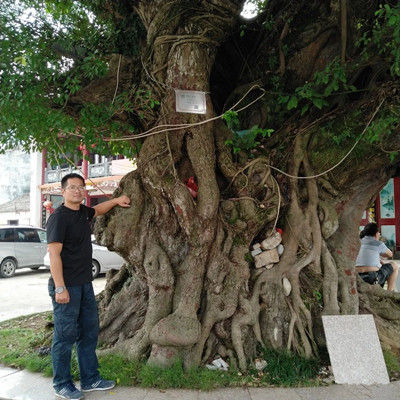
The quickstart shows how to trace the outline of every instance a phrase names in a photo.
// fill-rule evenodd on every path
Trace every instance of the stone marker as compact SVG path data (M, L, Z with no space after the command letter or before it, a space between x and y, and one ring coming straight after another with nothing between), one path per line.
M372 315L342 315L340 316L322 316L322 318L330 359L335 380L339 384L363 384L367 385L380 384L388 384L389 380L374 320Z

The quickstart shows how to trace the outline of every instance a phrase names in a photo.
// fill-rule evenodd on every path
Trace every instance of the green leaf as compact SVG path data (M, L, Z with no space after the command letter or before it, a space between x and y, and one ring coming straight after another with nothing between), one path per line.
M298 100L296 96L292 96L289 101L287 105L287 109L290 110L297 107L298 104Z
M321 98L313 98L312 100L314 105L319 109L322 109L323 103L323 99Z
M398 156L398 152L391 152L389 156L390 156L390 161L393 162L396 158Z
M389 18L388 25L391 26L397 26L398 23L399 25L399 18L400 17L393 15Z
M325 89L323 93L323 96L326 97L330 95L333 91L333 87L332 83L328 85Z
M309 107L308 103L307 105L306 103L302 108L301 112L301 116L302 116L308 111Z
M288 102L289 100L289 96L279 96L278 99L278 104L283 104Z

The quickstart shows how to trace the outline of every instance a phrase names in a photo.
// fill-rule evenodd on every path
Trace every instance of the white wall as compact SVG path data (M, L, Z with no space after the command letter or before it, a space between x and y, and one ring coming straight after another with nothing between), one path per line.
M41 199L41 194L39 186L42 184L42 153L33 153L27 154L17 150L7 151L5 155L0 155L0 172L2 176L0 187L0 194L3 194L0 198L0 204L15 200L18 198L29 189L29 210L23 211L11 211L8 207L7 211L0 212L0 224L7 224L7 220L18 220L20 224L27 224L39 227L41 226L41 212L42 208Z
M39 187L42 183L42 153L31 153L30 166L30 224L40 228L41 224L41 212L42 208L41 199L41 192Z
M7 224L9 220L18 220L18 224L21 225L34 225L31 221L30 217L30 213L22 211L23 212L1 212L0 215L0 225L5 225Z
M29 184L30 168L30 154L24 153L23 151L16 149L18 150L7 150L4 154L0 154L0 171L1 175L0 188L0 204L3 204L13 200L29 192L30 182Z

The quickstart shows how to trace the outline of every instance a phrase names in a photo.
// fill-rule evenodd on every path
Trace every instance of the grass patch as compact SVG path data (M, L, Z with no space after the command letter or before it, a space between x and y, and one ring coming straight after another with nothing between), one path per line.
M107 355L99 357L99 365L100 363L99 371L102 377L105 377L106 379L113 380L119 385L126 386L132 386L136 384L136 380L135 378L139 373L142 367L142 363L138 362L128 361L124 357L115 355Z
M165 389L171 388L190 389L194 389L206 391L221 387L229 386L234 384L234 379L232 379L232 373L218 370L210 370L202 368L191 369L185 372L182 367L182 363L178 361L171 367L165 369L155 366L151 366L144 363L141 367L137 379L137 385L143 387Z
M166 369L148 365L143 362L133 362L121 356L107 355L99 357L101 375L106 379L113 379L118 385L127 386L149 387L163 389L173 388L194 389L206 391L222 387L235 387L242 386L257 387L280 386L308 386L321 384L321 380L318 375L320 364L317 360L307 360L300 357L286 352L269 349L260 349L260 357L267 361L267 367L261 371L251 367L245 375L231 368L227 371L217 370L209 370L204 367L184 371L180 361ZM48 376L52 376L51 356L42 349L48 350L51 343L52 330L51 323L51 313L41 313L0 323L0 362L9 366L27 369L32 372L40 372ZM79 372L75 349L73 350L71 372L75 379L79 379Z
M315 380L318 374L320 367L320 362L315 359L307 359L298 355L290 353L284 350L266 349L264 347L263 351L264 359L267 360L267 366L264 372L265 377L262 380L269 384L286 387L299 386L306 386L315 385Z
M387 350L383 350L383 354L385 363L388 371L389 376L399 376L400 374L400 356L395 354L394 353Z
M0 358L1 362L7 365L18 368L24 368L32 372L45 372L51 370L51 356L40 356L37 351L39 343L43 343L46 341L48 334L45 330L36 331L35 327L30 328L22 327L20 325L20 321L16 320L13 322L6 322L0 325Z

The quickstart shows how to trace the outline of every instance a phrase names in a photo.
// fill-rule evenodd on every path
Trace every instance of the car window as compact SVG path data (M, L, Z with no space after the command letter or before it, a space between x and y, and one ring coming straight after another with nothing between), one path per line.
M0 242L13 242L14 240L14 229L12 228L6 228L4 229L0 229Z
M31 228L17 228L16 230L19 243L20 242L40 242L39 237L35 229Z
M41 242L43 243L47 243L47 238L46 231L42 230L37 230L38 235Z

